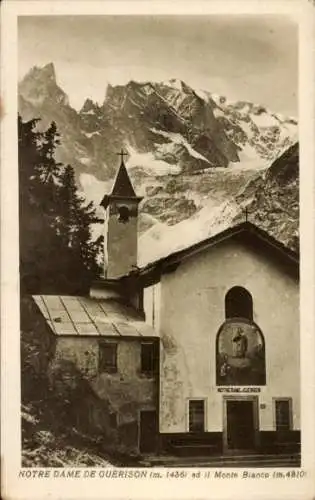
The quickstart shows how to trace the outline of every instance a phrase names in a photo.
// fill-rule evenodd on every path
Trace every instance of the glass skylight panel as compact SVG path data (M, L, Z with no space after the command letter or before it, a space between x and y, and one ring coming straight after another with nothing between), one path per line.
M49 315L46 307L41 296L34 296L34 299L41 312L46 319L49 319Z
M54 322L54 326L55 330L58 335L77 335L78 333L75 329L73 324L71 322L67 323L58 323Z
M77 297L69 297L65 298L62 298L64 305L69 311L84 311L84 309L79 300Z
M119 333L112 323L104 322L99 322L95 324L100 335L109 336L119 336Z
M91 323L75 323L75 326L80 336L81 335L99 335L99 334L94 324L90 322Z
M82 311L74 310L69 311L71 318L71 320L75 323L91 323L91 320L87 313L83 310Z
M126 323L116 322L114 323L120 334L120 335L125 336L139 336L139 334L137 330L130 324Z
M57 310L61 310L64 308L62 303L60 300L59 296L45 295L46 296L42 296L42 298L50 311L50 309Z

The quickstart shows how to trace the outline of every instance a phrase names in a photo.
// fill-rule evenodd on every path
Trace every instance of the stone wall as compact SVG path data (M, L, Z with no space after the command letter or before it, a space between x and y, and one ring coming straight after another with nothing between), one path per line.
M53 333L47 324L41 313L30 296L21 297L20 308L21 332L20 344L21 358L21 396L22 402L32 399L39 399L47 395L47 382L46 375L49 364L54 355L56 346L56 339Z
M78 393L78 418L80 426L84 426L89 433L96 433L107 436L112 445L123 451L138 451L139 439L139 414L141 410L156 410L158 395L158 379L149 377L141 373L141 344L139 338L129 339L107 339L112 342L117 340L117 373L105 373L99 371L99 337L68 337L64 336L57 339L56 353L50 368L50 377L52 381L60 390L60 397L66 391L74 392L78 390L78 379L81 389Z

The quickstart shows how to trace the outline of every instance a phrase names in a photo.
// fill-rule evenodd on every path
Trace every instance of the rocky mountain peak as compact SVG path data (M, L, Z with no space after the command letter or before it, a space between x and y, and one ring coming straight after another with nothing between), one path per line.
M270 180L276 180L280 184L287 184L292 181L297 181L299 174L299 143L295 143L290 147L280 156L276 159L270 167L267 172L266 179L267 183Z
M42 68L41 72L43 76L44 77L53 81L56 82L56 76L55 67L53 63L51 63L53 62L49 63Z
M42 67L34 66L25 76L19 84L19 94L26 100L37 106L39 105L43 105L44 101L52 101L62 105L69 106L69 100L67 94L57 85L55 68L53 63L49 63Z
M182 79L172 78L168 81L162 83L166 86L168 86L180 91L185 91L185 84Z
M32 67L28 73L25 76L22 81L22 82L26 82L30 80L38 82L42 82L48 84L52 84L50 83L56 84L56 74L55 67L53 63L49 63L42 67L40 67L36 66Z
M86 113L92 111L98 110L100 106L96 103L90 98L87 98L84 102L84 103L79 113Z
M234 102L223 96L193 88L181 80L173 78L163 82L143 82L131 81L125 85L108 85L104 102L101 107L90 98L86 99L79 113L69 105L67 96L57 83L54 66L50 63L42 68L33 68L19 84L19 111L24 121L38 116L44 129L54 119L61 137L61 144L57 151L57 160L74 167L78 184L88 198L98 205L104 193L110 189L118 167L117 153L123 147L128 154L127 167L137 194L143 197L140 231L154 229L150 234L154 241L166 234L165 229L183 223L192 223L182 231L186 242L188 232L194 240L210 234L215 224L231 223L239 210L238 206L247 203L267 183L274 198L282 200L280 209L285 213L287 204L292 212L292 221L297 220L296 200L298 172L293 161L292 167L285 167L283 161L268 169L279 156L297 141L297 124L295 120L273 113L264 107L245 100ZM267 202L258 206L262 218L271 213L267 218L272 226L272 214L277 208L274 202ZM281 233L284 239L296 229L296 224L286 225ZM174 233L174 246L179 242L177 228ZM148 235L148 247L152 248L152 241ZM246 186L243 196L237 195Z

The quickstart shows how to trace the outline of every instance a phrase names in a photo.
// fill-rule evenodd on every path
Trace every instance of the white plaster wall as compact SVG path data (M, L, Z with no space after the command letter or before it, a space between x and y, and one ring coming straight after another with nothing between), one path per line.
M206 430L215 432L223 429L222 403L223 393L217 391L216 383L215 346L217 331L225 319L224 301L226 292L233 286L243 286L253 295L254 319L264 334L266 345L266 371L267 383L259 395L259 404L264 404L265 408L259 410L260 430L274 430L274 423L272 397L293 397L293 429L300 429L299 372L299 283L263 255L259 255L231 240L188 259L180 265L174 273L163 276L161 283L160 324L161 348L160 432L187 432L187 398L207 398L206 417Z

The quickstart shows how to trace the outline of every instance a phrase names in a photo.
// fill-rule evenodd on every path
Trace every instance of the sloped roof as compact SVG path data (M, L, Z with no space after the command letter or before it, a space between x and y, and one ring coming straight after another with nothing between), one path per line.
M122 161L119 168L114 184L111 195L115 196L132 197L137 197L133 187L128 173L125 165L123 161Z
M34 295L33 298L49 326L57 336L101 336L124 337L157 337L155 330L147 324L136 310L130 306L127 306L114 300L97 300L86 297L50 295Z
M231 227L204 240L148 264L139 270L138 275L142 280L143 286L148 286L159 281L162 274L170 272L175 269L184 260L204 250L215 246L229 239L234 238L257 251L262 251L266 254L277 259L278 263L296 276L299 274L299 254L287 247L277 240L264 230L250 222L247 221Z

